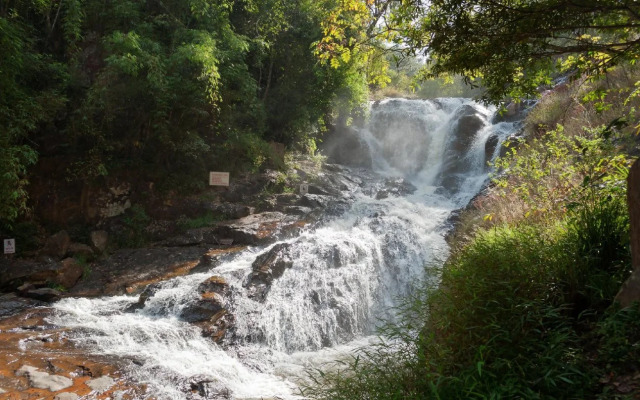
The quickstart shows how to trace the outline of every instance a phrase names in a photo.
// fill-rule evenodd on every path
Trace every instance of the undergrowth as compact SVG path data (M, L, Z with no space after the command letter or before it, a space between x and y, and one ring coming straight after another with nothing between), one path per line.
M309 371L309 382L302 390L304 396L316 399L633 399L640 394L640 310L637 304L621 310L614 301L615 295L630 272L629 227L625 182L636 141L632 140L633 122L601 124L578 122L584 115L596 113L599 119L612 108L579 100L582 116L574 114L568 128L558 120L560 112L553 112L541 127L543 109L532 115L540 129L496 162L500 172L495 178L495 186L461 219L468 229L454 238L451 257L442 268L442 278L439 287L424 287L400 307L402 321L382 328L380 343L356 352L350 360L342 360L319 370ZM567 97L583 94L583 89L567 87L554 100L551 93L545 102L563 104ZM636 111L630 106L618 111L628 117Z

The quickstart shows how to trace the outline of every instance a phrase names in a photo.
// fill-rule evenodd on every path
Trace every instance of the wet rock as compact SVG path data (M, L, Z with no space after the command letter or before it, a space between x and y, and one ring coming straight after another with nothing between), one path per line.
M16 376L25 376L29 379L29 383L31 387L48 390L53 392L62 390L71 386L72 386L73 382L71 379L57 375L49 375L48 373L40 371L36 368L28 365L24 365L15 372Z
M327 208L331 199L327 196L318 195L312 194L307 194L303 196L300 201L299 204L304 207L315 208Z
M417 189L414 185L402 178L392 178L384 180L385 190L389 194L396 196L404 196L409 195L414 193Z
M463 154L470 148L478 132L487 125L485 118L477 109L470 105L464 105L455 112L458 117L452 129L452 133L450 137L450 143L458 154Z
M294 262L290 259L289 250L292 244L286 243L282 243L276 245L267 252L257 257L252 266L253 271L249 276L244 286L249 288L249 297L259 301L264 301L274 279L281 277L286 269L292 266Z
M11 317L20 313L26 310L34 308L40 306L47 304L46 303L39 301L22 297L20 297L13 293L8 294L0 295L0 319ZM35 288L31 285L27 290Z
M284 214L280 212L265 212L263 213L250 215L239 220L222 223L212 231L220 238L226 238L233 239L233 244L242 244L255 245L272 243L284 235L295 233L295 228L298 227L298 218Z
M60 263L60 267L57 271L57 275L54 279L54 283L62 286L67 289L72 288L78 281L82 277L84 269L82 265L74 258L66 258Z
M58 393L54 398L54 400L75 400L79 399L79 396L77 394L69 392Z
M205 281L200 284L197 290L200 294L209 293L217 293L223 296L227 295L229 290L229 285L227 281L223 277L219 276L212 276Z
M85 384L93 390L99 393L103 392L107 390L115 384L115 380L108 376L103 376L98 378L88 380Z
M118 250L108 258L92 264L90 268L91 272L74 286L70 292L73 296L93 296L141 293L148 285L174 277L184 275L200 264L203 256L209 251L209 247L162 247Z
M487 140L485 143L485 165L488 169L488 162L491 161L495 152L496 147L498 146L499 138L496 134L492 134Z
M383 190L378 191L378 192L375 197L376 200L381 200L386 198L389 196L389 192L388 191L383 189Z
M49 237L46 242L44 248L40 252L41 254L50 256L55 258L59 260L63 258L66 254L69 248L71 241L69 234L63 230Z
M68 250L68 255L75 257L82 257L86 260L90 260L94 257L94 253L93 249L89 246L84 244L78 243L70 243Z
M193 323L198 322L209 321L219 313L226 310L226 302L223 297L216 293L206 293L201 299L186 307L182 312L180 316L181 319L187 322Z
M143 291L140 295L138 301L126 308L125 312L133 312L136 310L144 308L146 303L149 298L153 297L160 287L160 284L149 284Z
M22 292L22 296L33 299L45 302L54 302L58 300L62 297L62 293L57 290L49 288L40 288L27 291L23 293Z
M103 230L93 231L90 234L91 246L99 253L104 253L107 247L108 243L109 236L107 232Z

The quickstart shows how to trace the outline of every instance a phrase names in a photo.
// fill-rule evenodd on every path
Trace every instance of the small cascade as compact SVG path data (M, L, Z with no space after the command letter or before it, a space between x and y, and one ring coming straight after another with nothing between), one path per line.
M409 100L384 100L372 106L370 121L357 134L370 153L376 177L351 193L355 200L348 211L297 237L265 247L249 248L209 271L172 279L155 285L142 304L133 295L94 299L64 299L56 304L57 311L51 322L71 329L73 340L91 352L117 357L132 380L148 385L150 395L160 399L267 398L277 396L284 399L297 399L294 380L304 366L329 357L334 358L370 340L381 320L393 320L398 298L409 295L415 286L426 280L437 282L440 277L428 266L441 264L448 255L442 225L452 211L465 205L481 187L487 176L486 162L497 154L501 141L515 130L514 123L491 124L494 110L465 99ZM222 277L228 286L228 308L235 319L232 340L223 348L201 334L201 330L186 317L200 299L198 288L213 275ZM266 263L275 271L271 277L259 274L261 265ZM364 181L373 175L354 168L353 173ZM400 187L398 181L411 183Z

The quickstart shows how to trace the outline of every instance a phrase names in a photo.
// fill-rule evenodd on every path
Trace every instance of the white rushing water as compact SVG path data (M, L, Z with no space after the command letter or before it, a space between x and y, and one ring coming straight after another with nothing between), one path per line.
M437 276L424 267L445 260L448 253L442 225L452 211L465 205L479 190L486 178L486 160L498 152L496 144L514 131L514 123L490 123L494 111L465 99L439 99L434 101L386 100L373 107L368 125L359 132L371 150L374 169L380 176L405 178L418 189L412 194L377 199L371 189L354 192L356 200L346 213L292 239L264 248L250 248L210 271L177 278L162 283L141 309L131 312L124 311L139 300L135 296L121 296L92 299L65 299L57 303L52 323L72 328L72 339L92 352L114 356L130 362L126 372L132 379L148 385L150 394L160 399L224 398L245 399L276 397L286 399L296 399L295 377L308 365L320 365L372 340L379 319L393 319L393 305L424 279L438 280ZM202 335L199 328L180 319L183 311L200 298L196 287L213 275L223 276L232 288L231 311L236 319L233 344L223 349ZM282 259L290 263L283 275L274 281L263 302L249 298L245 284L255 258L275 247L282 246ZM460 135L469 124L476 127L473 137Z

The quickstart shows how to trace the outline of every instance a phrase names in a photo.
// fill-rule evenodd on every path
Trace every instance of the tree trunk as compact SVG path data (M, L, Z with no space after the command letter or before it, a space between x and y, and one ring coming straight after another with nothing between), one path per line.
M635 301L640 301L640 162L636 161L631 167L627 181L627 198L629 210L630 222L630 239L633 271L631 275L623 285L616 298L623 308L630 305Z

